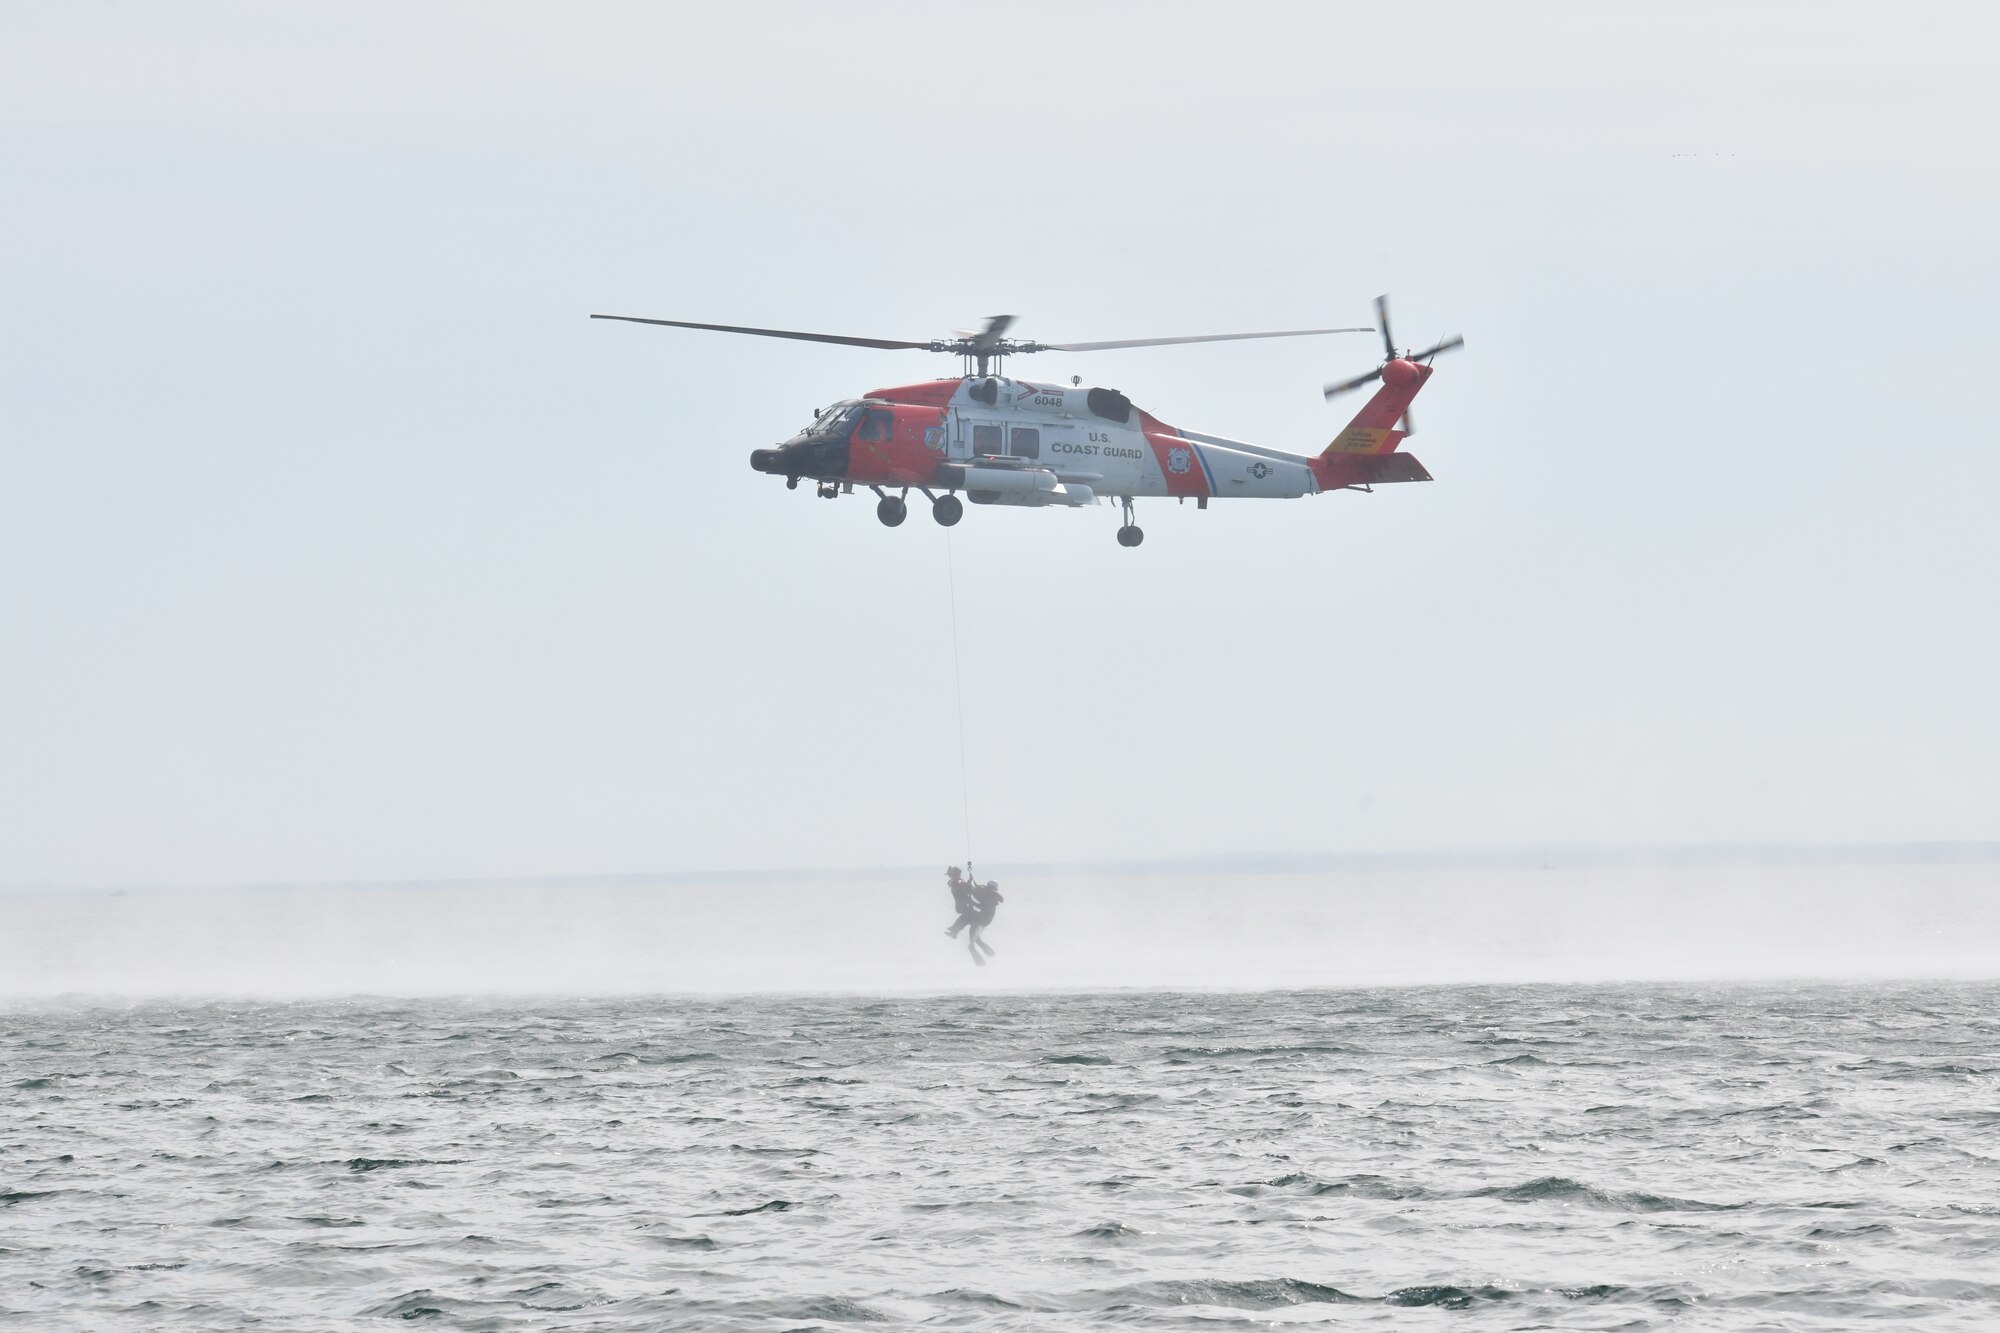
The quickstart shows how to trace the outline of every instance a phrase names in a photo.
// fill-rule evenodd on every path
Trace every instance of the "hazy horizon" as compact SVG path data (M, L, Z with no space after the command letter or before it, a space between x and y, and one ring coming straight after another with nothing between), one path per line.
M15 942L0 996L85 997L440 995L1081 990L1112 988L1258 990L1449 983L1974 978L2000 977L2000 904L1991 863L1965 864L1224 874L1000 873L1006 899L989 934L1000 955L980 968L942 930L953 914L939 874L859 875L708 883L396 884L0 894L0 932Z
M980 864L977 873L1044 878L1069 874L1251 876L1306 873L1544 871L1654 869L1729 869L2000 864L2000 841L1898 842L1504 845L1444 849L1282 853L1230 852L1175 858ZM741 882L793 882L898 877L927 879L937 873L935 867L906 864L867 866L773 866L730 868L686 868L605 872L526 872L495 876L445 876L411 879L62 883L0 882L0 892L75 892L240 889L600 885L696 885Z

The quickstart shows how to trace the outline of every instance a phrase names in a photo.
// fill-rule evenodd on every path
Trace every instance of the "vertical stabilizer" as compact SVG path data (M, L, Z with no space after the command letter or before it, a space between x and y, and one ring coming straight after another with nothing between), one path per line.
M1349 423L1331 442L1321 456L1327 458L1356 454L1382 454L1394 451L1409 432L1398 428L1414 398L1433 372L1432 367L1394 358L1381 371L1381 386Z

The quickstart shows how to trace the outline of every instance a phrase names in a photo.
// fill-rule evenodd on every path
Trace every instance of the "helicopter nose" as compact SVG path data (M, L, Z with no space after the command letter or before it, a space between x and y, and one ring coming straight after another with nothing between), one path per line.
M846 441L837 439L807 438L792 440L777 446L751 451L750 460L751 467L760 472L792 478L806 476L822 479L836 479L845 475L848 462Z

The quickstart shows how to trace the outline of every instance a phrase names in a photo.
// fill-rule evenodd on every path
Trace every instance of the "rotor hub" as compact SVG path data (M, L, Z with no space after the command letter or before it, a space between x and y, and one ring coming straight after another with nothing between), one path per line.
M1382 370L1382 381L1384 385L1394 388L1407 388L1422 381L1423 375L1419 367L1410 361L1399 357L1386 362Z

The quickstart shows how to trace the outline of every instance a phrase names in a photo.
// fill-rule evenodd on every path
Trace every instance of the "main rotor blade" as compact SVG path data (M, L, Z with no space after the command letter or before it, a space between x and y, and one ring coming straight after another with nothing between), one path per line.
M1413 361L1423 361L1443 352L1464 346L1464 339L1458 335L1454 335L1423 351L1411 354L1407 359Z
M1227 341L1349 333L1374 332L1369 328L1328 328L1286 331L1277 331L1071 343L1043 343L1035 345L1035 350L1055 350L1075 352Z
M1383 371L1380 368L1350 380L1325 386L1323 395L1328 399L1360 387L1381 378Z
M1379 330L1384 341L1386 359L1394 359L1397 354L1391 333L1388 311L1388 299L1386 294L1377 296L1374 303L1378 319Z
M996 315L989 318L984 329L970 336L967 341L975 347L985 346L990 347L998 343L1017 317L1012 315Z
M896 341L848 336L700 323L615 315L592 314L591 318L721 332L882 349L930 349L931 342Z

